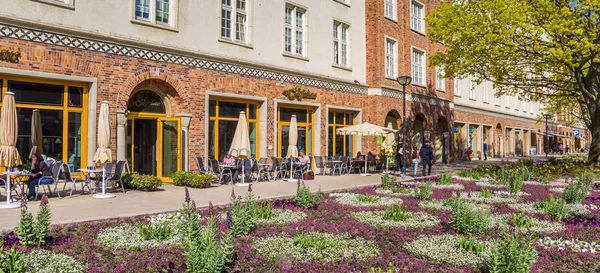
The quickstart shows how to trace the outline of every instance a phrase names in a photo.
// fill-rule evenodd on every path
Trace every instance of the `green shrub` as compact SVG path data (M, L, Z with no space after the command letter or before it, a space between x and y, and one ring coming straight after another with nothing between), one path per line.
M34 222L34 216L27 211L27 206L21 207L20 218L18 225L15 229L15 233L19 239L22 245L33 248L41 246L46 240L48 233L51 220L51 215L47 197L44 194L40 203L40 207Z
M397 178L396 176L390 175L386 173L382 178L382 188L388 190L394 188L396 184Z
M319 205L320 203L321 198L322 194L320 188L317 192L315 196L311 196L310 188L306 186L305 186L303 182L301 186L300 184L297 189L296 198L295 202L296 206L306 208L315 207Z
M537 256L535 249L535 237L522 235L518 231L512 234L504 233L500 234L502 239L494 248L489 259L485 266L488 272L493 273L525 273L530 272L532 266Z
M518 228L523 228L528 229L526 228L531 228L532 224L532 218L529 216L520 213L516 214L509 214L504 216L504 218L505 222L510 223L512 222L513 225Z
M218 179L215 175L209 174L199 174L182 171L179 171L172 174L171 177L175 186L185 186L195 188L208 188L212 184L216 183Z
M390 262L387 270L384 269L371 267L369 273L394 273L394 266L392 262Z
M16 250L13 245L7 255L0 255L0 273L18 273L25 272L24 257L25 254Z
M374 195L364 194L357 194L356 197L359 202L366 203L374 203L380 200L380 197Z
M493 196L493 192L490 190L486 188L482 188L481 191L481 196L484 198L492 198Z
M514 194L518 193L522 191L523 182L523 178L519 172L519 170L514 170L509 172L508 181L508 189L510 193Z
M433 190L433 186L432 183L420 183L422 184L418 187L415 187L414 192L415 190L415 197L420 200L426 200L430 198L432 194Z
M391 189L392 193L396 193L399 194L397 193L407 194L411 193L411 189L403 187L396 187L398 188L393 188Z
M540 177L539 177L537 181L542 184L547 185L549 185L551 182L548 177L544 176Z
M251 191L251 187L249 187L249 191L246 195L243 203L232 194L231 202L230 203L232 207L231 212L232 224L231 222L230 233L235 236L244 235L248 234L257 226L257 207L254 196Z
M162 186L162 180L159 178L155 176L151 175L142 175L134 173L132 174L128 174L123 177L131 187L138 189L149 190L154 190L161 186Z
M439 185L448 185L452 184L452 180L450 175L448 174L440 174L439 179L440 180L436 183Z
M586 172L584 172L581 176L577 178L575 183L569 184L565 189L562 195L563 199L568 203L573 204L582 204L589 195L591 189L594 183L594 179L592 175Z
M517 166L520 167L524 167L531 168L534 164L534 163L533 159L529 158L527 159L519 159L517 162Z
M524 181L530 181L533 176L531 168L527 166L524 166L519 169L521 173L521 179Z
M511 167L509 166L503 166L499 168L496 173L496 181L499 183L506 185L508 184L508 182L511 172Z
M467 170L462 170L458 172L458 176L460 177L469 178L472 176L472 173L471 169L465 169Z
M458 248L462 249L466 251L471 252L477 255L479 255L485 251L485 244L478 242L476 238L469 236L460 236L459 240L458 241Z
M393 221L404 221L409 218L409 215L401 205L395 204L385 210L383 217L384 220Z
M272 202L263 202L257 206L257 218L260 219L271 219L274 215L273 207L272 206Z
M154 224L151 224L147 225L142 225L140 228L140 234L144 240L164 240L168 238L171 234L171 230L169 226L168 225L162 226L164 225Z
M472 205L459 200L455 200L453 204L450 224L456 229L460 232L464 234L480 234L484 232L489 227L491 220L490 214L486 212L476 211Z
M559 220L564 218L570 213L570 209L567 205L566 201L561 198L556 198L551 194L547 199L539 201L534 208L543 210L545 214L555 218Z
M221 236L221 241L217 233L218 228L215 222L214 218L210 217L205 227L199 231L198 237L193 238L191 246L186 253L187 259L186 265L189 272L227 272L228 265L232 262L231 257L233 250L233 246L230 238L226 235Z

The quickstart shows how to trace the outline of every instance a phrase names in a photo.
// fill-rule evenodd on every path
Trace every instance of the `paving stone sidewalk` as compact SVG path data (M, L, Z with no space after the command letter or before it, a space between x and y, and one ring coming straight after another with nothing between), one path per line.
M57 224L131 216L174 211L180 208L184 200L184 188L175 186L171 184L164 184L161 190L153 192L129 191L125 194L117 192L117 197L112 199L94 199L88 194L81 195L77 194L70 197L58 198L54 196L49 199L52 215L52 223ZM376 174L366 177L354 174L353 175L331 176L317 176L315 180L305 182L310 188L314 193L320 188L325 192L347 189L380 184L380 175ZM198 207L207 207L210 200L215 205L224 205L228 203L233 188L237 195L244 195L248 188L228 185L223 185L204 189L190 189L190 196L196 203ZM278 180L276 181L255 183L252 187L255 195L262 199L290 197L295 195L297 184ZM487 161L480 161L460 162L448 164L435 164L432 169L432 174L447 173L455 173L460 170L486 164L499 164L501 160L491 159ZM7 230L12 229L17 225L19 218L19 209L5 209L0 211L0 230ZM37 213L39 201L35 201L28 204L29 211ZM411 175L406 179L412 179Z

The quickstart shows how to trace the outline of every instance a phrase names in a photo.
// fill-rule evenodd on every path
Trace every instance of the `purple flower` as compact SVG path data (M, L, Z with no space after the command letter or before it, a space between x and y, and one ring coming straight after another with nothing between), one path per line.
M187 187L185 187L185 203L189 204L191 200L189 193L189 191Z
M41 199L40 206L43 207L47 206L48 204L48 199L46 195L44 194Z
M248 186L248 192L252 192L252 184L251 182Z

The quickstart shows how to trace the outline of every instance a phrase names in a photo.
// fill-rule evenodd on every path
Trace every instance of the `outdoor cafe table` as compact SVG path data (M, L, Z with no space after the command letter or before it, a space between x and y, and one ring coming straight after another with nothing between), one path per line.
M7 175L7 181L5 181L7 196L7 200L6 204L0 204L0 208L15 208L20 207L21 204L16 202L12 204L12 198L9 198L11 189L10 189L12 181L20 183L21 193L25 191L24 187L27 181L31 180L33 174L26 172L3 172L2 175Z
M333 168L335 164L338 164L344 162L340 160L328 160L326 161L322 161L326 164L324 165L329 165L326 163L331 163L332 168L328 168L330 169L330 174L333 176L334 175Z
M238 168L237 165L231 165L223 164L219 164L219 167L223 169L228 169L231 173L231 177L233 183L234 177L234 171L239 169Z
M91 181L90 175L92 174L97 175L97 174L101 174L104 171L101 169L95 169L81 168L83 169L78 169L75 171L82 172L85 176L89 184ZM88 187L92 193L95 193L96 189L95 185L93 188L93 189L88 186Z
M365 160L352 160L352 164L356 164L355 163L359 165L359 166L358 170L360 175L361 171L362 166L363 167L365 168L364 173L365 171L365 175L368 171L368 167L365 164Z

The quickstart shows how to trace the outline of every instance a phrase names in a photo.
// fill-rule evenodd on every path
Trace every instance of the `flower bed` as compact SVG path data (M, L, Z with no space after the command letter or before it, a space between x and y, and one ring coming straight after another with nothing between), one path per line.
M411 253L429 258L433 263L442 263L451 264L457 266L475 267L480 266L489 258L492 248L492 244L488 242L484 243L486 246L485 251L479 255L465 250L458 247L459 236L446 234L446 235L425 236L414 241L405 244L405 248Z
M271 224L278 225L286 224L302 220L307 217L306 213L297 211L289 210L278 209L274 209L273 212L275 214L268 219L258 219L258 224L265 225Z
M394 204L402 204L402 199L397 198L381 197L370 195L351 193L333 193L329 196L335 198L335 200L341 204L357 206L373 207L386 206ZM364 196L368 198L365 201L360 199Z

